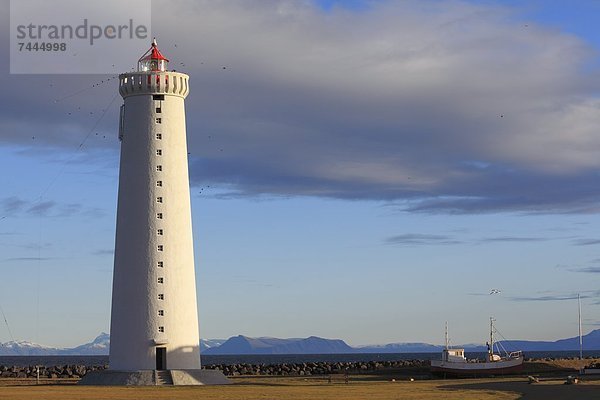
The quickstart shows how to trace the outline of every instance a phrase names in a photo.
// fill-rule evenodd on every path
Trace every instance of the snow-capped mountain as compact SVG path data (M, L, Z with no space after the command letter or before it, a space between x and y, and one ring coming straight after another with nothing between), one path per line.
M87 343L76 347L71 349L64 349L62 354L75 355L107 355L109 351L110 339L110 334L102 332L101 334L94 339L91 343Z
M12 341L4 343L0 343L0 355L9 356L26 356L49 355L107 355L109 350L109 334L102 333L91 342L72 348L59 348L42 345L26 341Z
M227 339L201 339L200 342L200 348L201 352L202 352L207 349L220 347L221 345L227 341Z
M49 355L109 355L110 338L110 334L102 332L91 342L87 343L71 348L59 348L42 345L26 341L12 341L4 343L0 342L0 356L26 356ZM200 346L201 351L211 348L216 348L224 343L227 339L209 339L207 340L201 339Z
M10 341L5 343L0 343L0 355L21 355L25 356L36 355L54 355L58 349L26 341Z

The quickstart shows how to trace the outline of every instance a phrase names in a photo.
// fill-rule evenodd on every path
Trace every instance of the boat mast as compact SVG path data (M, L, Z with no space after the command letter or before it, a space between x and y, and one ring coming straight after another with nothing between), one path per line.
M448 323L446 320L445 327L445 349L448 350L449 348L448 328Z
M493 325L493 321L494 321L493 317L490 317L490 344L489 353L490 361L493 361L493 345L494 347L493 332L494 328Z
M581 311L581 307L580 294L578 294L578 308L579 328L579 338L580 356L580 360L582 360L583 359L582 354L582 324Z

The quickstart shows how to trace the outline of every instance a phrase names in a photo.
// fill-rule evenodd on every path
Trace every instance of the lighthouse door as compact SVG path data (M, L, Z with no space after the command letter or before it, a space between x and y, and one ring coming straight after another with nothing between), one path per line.
M157 347L156 350L156 370L166 370L167 368L167 360L166 347Z

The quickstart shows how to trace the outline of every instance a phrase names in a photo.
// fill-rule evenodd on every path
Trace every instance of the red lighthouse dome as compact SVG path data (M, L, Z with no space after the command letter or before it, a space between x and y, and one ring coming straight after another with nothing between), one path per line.
M169 60L165 57L162 54L158 48L157 43L155 37L152 42L151 48L138 60L138 71L142 72L151 71L160 71L162 72L167 71L167 68Z

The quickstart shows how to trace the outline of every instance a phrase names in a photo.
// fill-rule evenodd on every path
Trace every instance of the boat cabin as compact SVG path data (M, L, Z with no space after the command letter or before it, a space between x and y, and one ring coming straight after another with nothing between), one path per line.
M443 361L450 362L466 362L466 358L464 354L464 349L443 349L442 358Z

